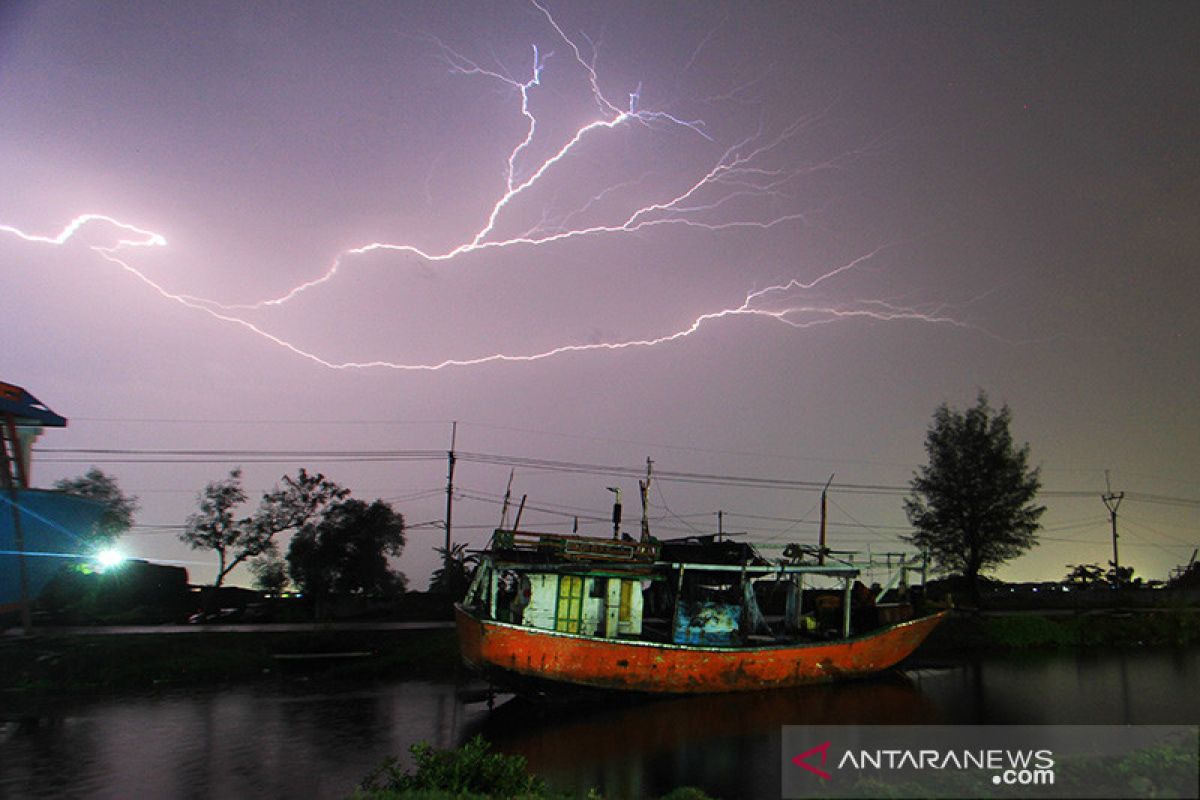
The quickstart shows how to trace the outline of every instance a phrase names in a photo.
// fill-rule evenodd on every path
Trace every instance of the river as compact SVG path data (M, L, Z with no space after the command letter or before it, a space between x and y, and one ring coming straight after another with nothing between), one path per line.
M870 681L775 692L568 707L538 707L516 700L499 703L492 712L456 682L400 681L341 689L297 678L226 687L68 698L0 698L0 798L219 798L344 798L370 769L387 755L403 755L418 740L451 747L480 732L503 752L520 754L555 788L581 795L594 786L611 798L656 796L680 785L695 785L720 798L778 797L780 729L784 724L827 723L929 724L942 723L1196 723L1200 718L1200 648L1181 650L1063 653L982 659L895 672Z

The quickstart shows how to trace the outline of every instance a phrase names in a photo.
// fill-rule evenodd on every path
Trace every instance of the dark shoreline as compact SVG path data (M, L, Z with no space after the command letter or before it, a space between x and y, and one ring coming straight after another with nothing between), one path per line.
M201 630L195 633L150 632L100 635L76 632L0 640L0 692L28 694L47 692L169 688L274 679L281 676L318 675L324 679L348 682L444 676L461 669L455 634L451 629L386 630L350 629L236 632ZM308 658L285 658L300 655Z
M297 675L346 682L455 675L462 668L454 630L443 627L399 627L387 623L271 630L271 626L194 626L174 633L152 626L93 632L76 627L65 631L50 629L31 637L0 637L0 692L24 694L115 689L150 689L293 678ZM1014 612L981 615L957 610L934 632L909 661L918 663L944 658L1064 649L1182 647L1200 645L1200 613L1195 609L1157 609L1132 612L1115 611L1066 613Z

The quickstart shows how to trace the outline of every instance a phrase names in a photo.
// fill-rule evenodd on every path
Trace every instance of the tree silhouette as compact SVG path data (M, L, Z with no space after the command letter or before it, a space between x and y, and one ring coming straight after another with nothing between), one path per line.
M1011 412L1006 405L997 413L989 406L986 394L980 391L976 405L963 413L942 404L935 413L924 444L930 461L913 475L910 496L903 501L907 515L917 531L903 538L927 552L940 569L961 573L967 580L977 607L980 601L979 575L1009 560L1035 545L1038 520L1046 509L1031 502L1040 488L1039 468L1028 468L1029 446L1015 447L1010 432Z
M238 519L234 512L248 498L241 484L241 468L234 468L224 480L209 483L198 497L199 511L188 518L186 528L179 538L193 548L214 550L218 557L217 575L213 587L220 587L229 573L243 562L275 551L274 537L284 531L304 526L330 504L345 497L349 491L328 480L321 474L311 475L302 467L294 477L284 476L282 485L264 494L256 511L252 515Z
M370 504L354 499L330 505L315 524L307 525L293 537L287 556L289 573L296 586L313 601L316 615L322 617L325 604L331 595L351 595L373 599L384 599L403 592L405 584L404 576L390 568L388 557L401 555L405 542L403 517L380 499Z
M137 496L126 495L120 488L115 478L93 466L83 476L59 480L54 483L54 489L94 500L104 505L104 510L99 519L86 536L91 545L98 548L110 545L122 534L132 526L139 503Z

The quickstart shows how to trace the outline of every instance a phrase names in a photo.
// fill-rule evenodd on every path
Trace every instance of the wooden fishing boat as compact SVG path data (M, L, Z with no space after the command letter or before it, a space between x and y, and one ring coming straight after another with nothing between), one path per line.
M522 690L573 687L664 694L713 693L772 689L862 677L887 670L911 654L941 621L945 612L904 620L900 608L875 605L888 589L873 595L857 580L860 568L848 563L768 563L746 545L717 547L703 541L690 549L665 546L645 536L640 542L498 530L479 564L465 599L455 609L462 658L494 684ZM783 615L769 622L758 608L762 585L787 594ZM841 587L817 589L821 579ZM698 560L679 560L689 554Z

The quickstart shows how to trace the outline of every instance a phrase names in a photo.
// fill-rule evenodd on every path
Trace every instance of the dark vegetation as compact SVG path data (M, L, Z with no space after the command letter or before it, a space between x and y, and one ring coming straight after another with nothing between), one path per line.
M458 748L445 750L434 749L422 741L409 749L416 766L411 772L402 769L397 758L389 758L367 776L353 796L354 800L481 800L519 798L564 798L572 796L550 792L544 780L528 772L524 757L492 752L490 744L479 735ZM714 800L696 788L683 787L670 792L661 800ZM586 796L591 800L603 800L603 796L593 790Z
M1010 431L1011 413L1006 405L996 412L989 406L986 394L980 392L976 405L963 412L940 405L925 438L929 464L918 469L911 482L911 495L904 500L905 511L916 532L903 538L927 554L939 570L962 574L977 608L980 600L980 576L1036 545L1037 522L1046 508L1033 502L1040 487L1039 469L1028 467L1029 445L1015 446Z
M1151 646L1188 646L1200 644L1200 610L1179 609L1175 610L1160 609L1141 612L1104 611L1050 616L1034 613L988 616L959 613L947 619L935 630L917 653L917 657L987 651L993 652L1061 648L1137 648Z
M69 479L60 479L53 484L55 489L94 500L104 505L104 510L92 530L83 533L88 546L94 549L100 549L111 544L132 526L139 503L137 496L125 495L115 479L93 465L83 476Z

